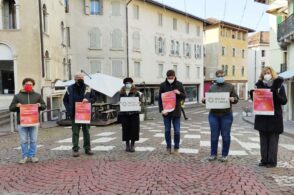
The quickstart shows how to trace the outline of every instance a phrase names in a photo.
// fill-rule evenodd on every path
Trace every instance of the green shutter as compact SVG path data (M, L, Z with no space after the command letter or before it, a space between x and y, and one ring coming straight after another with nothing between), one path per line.
M283 18L281 17L283 16L277 16L277 24L283 23L282 22Z

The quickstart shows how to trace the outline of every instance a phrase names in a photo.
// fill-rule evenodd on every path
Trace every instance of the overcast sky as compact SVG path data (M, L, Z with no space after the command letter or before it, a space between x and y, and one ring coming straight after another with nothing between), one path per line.
M191 14L203 18L207 18L212 17L239 25L247 27L253 29L257 31L265 31L269 30L269 21L268 14L264 13L267 7L267 5L262 4L254 2L254 0L155 0L159 2L181 10L186 11ZM205 3L206 1L206 13L205 10ZM243 11L246 3L245 12Z

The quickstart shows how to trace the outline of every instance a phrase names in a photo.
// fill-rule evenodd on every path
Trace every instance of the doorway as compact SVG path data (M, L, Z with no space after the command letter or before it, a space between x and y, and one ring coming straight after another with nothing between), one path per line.
M14 94L15 91L14 86L15 86L14 83L14 73L13 71L5 70L1 70L2 86L2 94Z

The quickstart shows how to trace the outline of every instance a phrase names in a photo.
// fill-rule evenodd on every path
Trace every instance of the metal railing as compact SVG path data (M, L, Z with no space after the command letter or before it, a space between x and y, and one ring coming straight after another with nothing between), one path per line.
M288 36L294 35L294 14L291 15L284 21L278 25L278 33L277 38L278 42L284 41L282 40L290 37Z

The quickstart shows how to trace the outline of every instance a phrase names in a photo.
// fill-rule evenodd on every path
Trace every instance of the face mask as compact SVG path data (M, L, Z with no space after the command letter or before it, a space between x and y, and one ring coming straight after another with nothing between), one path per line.
M168 79L168 81L171 85L174 81L174 79Z
M125 85L127 89L131 89L132 85L131 83L129 83L125 84Z
M267 81L271 80L272 78L271 74L265 74L264 76L264 80Z
M84 85L84 80L83 79L79 79L78 81L77 79L77 84L80 86Z
M31 92L33 88L32 85L30 85L26 84L25 86L24 84L24 90L27 92Z
M215 79L216 83L220 84L224 83L224 77L216 77L216 81Z

